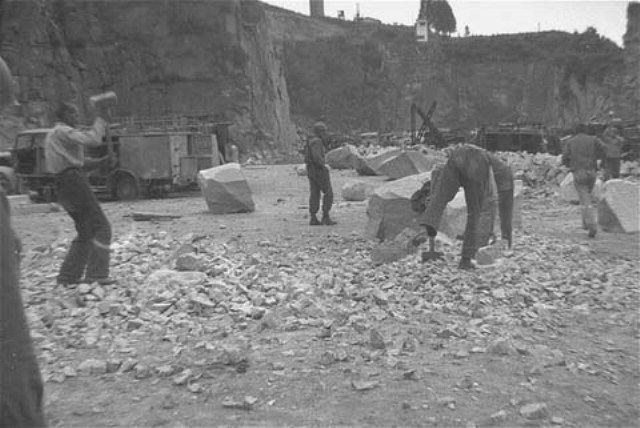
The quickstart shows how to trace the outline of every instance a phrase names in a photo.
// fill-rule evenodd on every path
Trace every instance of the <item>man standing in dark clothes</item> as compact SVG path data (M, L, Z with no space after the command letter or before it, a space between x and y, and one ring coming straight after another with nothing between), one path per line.
M45 141L45 158L48 172L56 174L56 192L58 200L74 221L78 235L73 241L60 269L57 279L58 284L67 285L82 282L97 282L104 286L115 282L109 275L111 227L96 198L82 169L85 165L85 146L96 146L101 144L107 124L100 116L95 119L92 129L86 132L75 129L79 115L77 107L69 103L63 103L57 113L59 122L47 135ZM100 160L105 162L108 156Z
M578 194L581 206L582 223L583 227L589 231L588 236L592 238L596 236L597 232L595 201L592 194L596 179L597 167L597 159L603 159L605 150L604 144L599 138L587 134L587 126L582 124L577 126L575 135L567 140L565 144L562 156L562 161L564 165L569 167L574 179L574 185Z
M602 135L602 140L604 143L604 181L607 181L612 178L619 178L620 174L620 166L622 154L622 150L624 143L624 139L618 135L616 130L613 126L608 125Z
M0 428L45 427L42 405L43 397L43 385L32 345L19 288L19 262L20 242L11 227L9 204L4 191L0 187ZM5 62L0 57L0 108L14 102L11 76Z
M486 245L493 228L492 206L497 198L500 217L502 237L511 248L512 241L513 177L509 166L483 149L471 144L462 144L451 149L447 163L432 175L430 196L422 223L426 226L428 235L435 238L446 206L455 196L461 186L463 186L467 208L467 220L464 235L461 260L459 265L460 269L473 269L471 261L480 246Z
M317 122L313 128L315 136L308 141L305 150L305 160L310 188L309 206L310 212L310 225L336 225L335 221L331 219L329 214L333 203L333 193L330 178L329 171L325 163L325 145L328 138L326 125L322 122ZM317 216L320 206L320 201L321 191L324 195L322 205L322 221L318 220Z

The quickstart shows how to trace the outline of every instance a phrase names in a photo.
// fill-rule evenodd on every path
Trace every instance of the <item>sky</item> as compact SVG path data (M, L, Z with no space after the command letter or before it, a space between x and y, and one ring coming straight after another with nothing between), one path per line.
M472 35L484 35L555 30L583 32L589 26L595 27L601 35L606 36L621 47L623 43L623 35L626 30L626 11L628 0L535 0L448 0L457 21L457 29L462 35L466 24ZM344 10L347 21L353 19L359 3L360 15L378 19L385 23L394 24L413 25L419 12L420 0L324 0L325 16L336 17L338 10ZM264 2L305 14L309 14L309 0L262 0Z

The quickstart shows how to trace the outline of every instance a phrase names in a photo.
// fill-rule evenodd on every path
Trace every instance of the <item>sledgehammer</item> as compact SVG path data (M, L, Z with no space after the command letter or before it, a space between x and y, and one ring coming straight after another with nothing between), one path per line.
M429 251L422 252L421 257L422 262L426 262L428 261L435 260L443 258L444 254L444 253L439 251L435 251L435 237L429 237Z
M95 108L99 105L107 110L107 116L104 120L111 121L111 105L114 105L117 101L117 97L116 92L110 91L104 93L98 94L90 97L89 99L91 106ZM114 167L117 162L114 156L113 142L111 136L109 124L107 124L105 136L109 158L110 166Z

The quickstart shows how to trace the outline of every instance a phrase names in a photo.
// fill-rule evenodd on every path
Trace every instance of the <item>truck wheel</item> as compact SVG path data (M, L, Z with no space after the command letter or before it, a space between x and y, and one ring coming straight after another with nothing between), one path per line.
M139 186L136 179L132 176L123 174L118 177L116 182L116 186L115 193L118 200L134 200L138 199L140 195L140 191Z

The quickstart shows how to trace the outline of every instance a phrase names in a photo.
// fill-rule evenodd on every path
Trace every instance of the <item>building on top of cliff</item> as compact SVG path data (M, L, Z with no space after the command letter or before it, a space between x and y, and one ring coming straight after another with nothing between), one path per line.
M428 40L428 23L426 19L418 19L416 22L415 26L416 36L416 40L419 42L427 42Z
M310 16L316 18L322 18L325 16L324 11L324 0L309 0L309 4Z
M420 10L418 16L415 26L416 36L416 40L419 42L427 42L429 37L429 23L426 12L427 11L426 2L425 0L421 0Z

